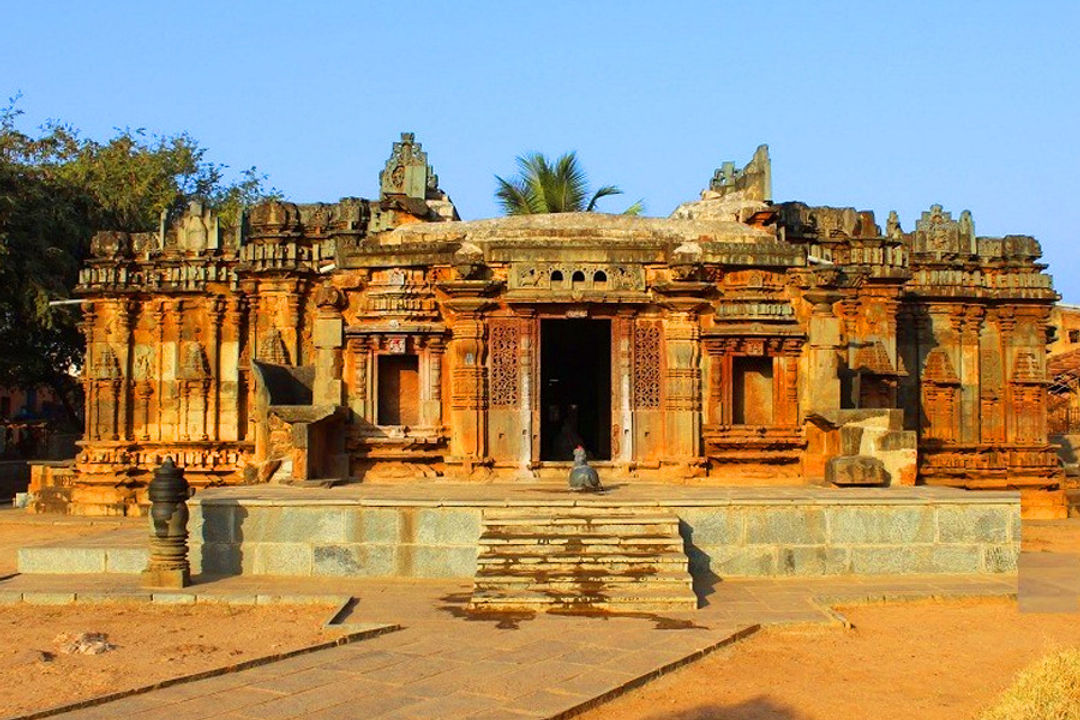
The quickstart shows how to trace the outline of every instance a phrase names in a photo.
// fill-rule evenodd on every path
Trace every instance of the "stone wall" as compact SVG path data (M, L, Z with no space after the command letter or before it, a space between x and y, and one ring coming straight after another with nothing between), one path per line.
M642 512L655 512L658 506L679 516L694 578L791 575L1015 573L1020 544L1019 494L1006 492L972 494L945 488L835 489L783 489L777 494L735 492L691 504L657 502L640 506ZM505 507L505 503L419 501L293 502L197 497L192 500L192 564L195 573L312 576L473 577L482 514L486 508Z

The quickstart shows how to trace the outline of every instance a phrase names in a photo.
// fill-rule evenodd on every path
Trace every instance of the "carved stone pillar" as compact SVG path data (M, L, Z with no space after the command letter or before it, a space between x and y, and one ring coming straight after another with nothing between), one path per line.
M342 350L344 343L344 323L341 312L346 303L345 298L340 289L329 285L319 288L316 297L318 312L313 331L313 342L316 354L316 362L313 395L314 405L338 405L342 404L343 386L342 378L343 360Z
M121 335L120 344L123 353L117 358L121 372L116 391L117 415L115 435L117 439L132 440L133 420L133 381L134 329L139 311L139 305L134 301L122 300L116 304Z
M664 319L664 331L666 355L665 390L665 441L668 458L679 463L694 464L702 457L701 440L701 409L700 334L697 313L706 304L701 299L692 297L671 298L661 303L669 310Z
M960 425L958 437L963 443L977 443L981 437L980 402L980 356L979 339L986 308L979 305L969 305L964 307L964 313L959 324L960 363L958 369L961 382L960 395Z
M487 398L485 325L483 311L490 303L484 298L464 294L446 301L444 305L454 316L449 352L451 363L451 454L454 462L461 463L463 474L472 474L481 464L487 464L486 440L487 436L486 417Z
M221 378L221 352L220 348L223 334L222 324L225 311L225 299L219 296L208 299L209 339L207 349L210 371L210 385L206 400L204 434L214 440L220 440Z
M621 309L613 321L614 329L613 358L614 376L617 381L617 387L613 388L615 413L613 418L612 447L612 457L622 462L630 463L634 458L633 397L633 355L634 311L630 309Z
M232 295L225 300L220 339L217 368L218 406L218 439L232 441L241 439L242 397L243 389L241 363L241 353L243 326L244 300L242 295Z
M825 290L816 290L805 293L806 299L813 304L808 336L808 374L803 404L810 413L830 413L839 409L841 388L838 372L838 352L840 345L840 320L833 315L832 304L839 297L838 293Z
M437 431L441 432L443 426L442 403L442 371L443 357L446 347L445 340L439 336L431 336L426 340L427 356L427 406L424 421Z
M99 401L96 383L94 379L98 361L95 324L97 316L95 304L93 300L88 300L82 305L83 314L81 326L87 350L82 375L85 399L85 439L89 441L100 439Z

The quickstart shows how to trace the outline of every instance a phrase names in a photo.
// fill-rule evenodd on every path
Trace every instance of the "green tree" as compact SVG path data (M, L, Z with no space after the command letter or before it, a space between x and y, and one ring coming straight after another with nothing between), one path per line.
M73 127L55 122L44 125L36 135L22 132L16 124L20 114L16 98L0 111L0 338L0 384L30 387L49 386L63 402L70 422L77 426L82 390L71 371L81 366L84 351L77 305L50 305L50 301L69 298L94 232L100 229L141 231L157 227L162 210L175 214L196 198L217 209L225 226L237 223L243 205L277 194L254 168L243 171L238 181L226 181L225 166L207 161L206 150L187 134L160 136L123 128L105 143L82 138Z
M580 166L574 152L568 152L552 162L540 152L517 157L518 176L509 180L496 176L497 185L496 196L505 213L511 215L595 211L597 201L604 197L622 194L622 190L613 185L602 186L590 196L587 178ZM623 214L638 215L643 211L643 203L639 200L625 210Z

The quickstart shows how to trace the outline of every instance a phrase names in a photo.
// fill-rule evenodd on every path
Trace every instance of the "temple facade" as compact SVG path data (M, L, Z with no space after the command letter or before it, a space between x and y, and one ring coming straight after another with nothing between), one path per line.
M99 232L77 289L84 301L86 430L75 466L35 473L36 507L92 514L140 513L151 470L171 455L195 486L264 483L292 484L564 481L574 448L582 446L605 483L693 483L723 485L948 485L976 489L1022 489L1032 508L1063 509L1061 464L1047 435L1047 324L1056 295L1031 236L978 237L969 212L954 216L935 204L906 230L893 212L882 230L870 211L772 201L768 150L763 145L743 169L725 163L698 200L682 205L667 219L585 213L523 216L462 222L411 134L403 134L381 174L379 198L301 205L273 200L250 208L236 227L224 227L212 211L196 204L150 233Z

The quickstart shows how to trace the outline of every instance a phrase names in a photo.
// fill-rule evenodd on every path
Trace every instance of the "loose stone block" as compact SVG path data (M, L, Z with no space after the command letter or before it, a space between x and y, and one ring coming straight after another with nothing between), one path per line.
M813 545L823 545L826 541L824 514L823 509L812 507L767 507L746 512L745 543L750 544Z
M948 507L939 507L937 511L938 533L938 540L943 543L977 543L982 542L1003 543L1008 541L1013 519L1009 509L1005 507L970 505L961 505Z
M928 543L935 540L935 528L933 507L893 507L877 508L853 506L842 506L825 509L829 544L879 544Z

